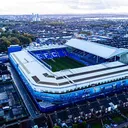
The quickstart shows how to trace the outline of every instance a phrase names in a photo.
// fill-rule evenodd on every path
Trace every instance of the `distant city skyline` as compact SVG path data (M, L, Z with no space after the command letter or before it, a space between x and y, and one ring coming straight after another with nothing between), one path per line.
M30 14L34 13L43 14L78 14L95 13L128 13L128 1L126 0L13 0L9 1L7 0L3 0L5 1L1 1L0 8L0 14Z

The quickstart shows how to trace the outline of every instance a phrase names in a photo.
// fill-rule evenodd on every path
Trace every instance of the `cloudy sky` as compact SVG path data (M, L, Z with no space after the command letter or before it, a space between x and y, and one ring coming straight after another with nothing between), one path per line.
M0 14L29 14L33 13L46 14L76 14L95 13L128 13L128 0L1 0L0 5Z

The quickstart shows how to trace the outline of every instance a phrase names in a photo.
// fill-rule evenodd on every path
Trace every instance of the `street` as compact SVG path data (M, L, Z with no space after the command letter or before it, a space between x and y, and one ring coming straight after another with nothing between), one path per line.
M28 111L32 119L34 119L40 116L41 114L32 100L23 84L21 81L21 80L18 75L16 71L13 69L12 65L8 65L10 66L8 67L11 73L12 77L13 80L15 84L17 89L19 92L21 96Z

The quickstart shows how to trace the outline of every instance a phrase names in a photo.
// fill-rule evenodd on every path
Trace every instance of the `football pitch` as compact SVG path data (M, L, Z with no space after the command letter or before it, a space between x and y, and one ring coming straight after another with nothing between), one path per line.
M75 60L68 57L61 57L63 58L58 58L43 60L52 67L52 71L54 72L67 69L71 69L75 68L84 67L85 65L79 62L78 62Z

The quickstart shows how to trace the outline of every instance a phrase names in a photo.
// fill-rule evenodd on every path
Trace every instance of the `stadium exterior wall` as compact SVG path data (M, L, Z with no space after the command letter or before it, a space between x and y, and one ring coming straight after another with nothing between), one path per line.
M9 55L9 59L11 63L19 75L25 85L30 93L35 102L36 102L36 100L33 96L34 92L33 94L33 90L30 85L26 79L24 75L20 70L18 67L17 63L16 65L15 63L10 57ZM39 106L38 103L37 105Z

